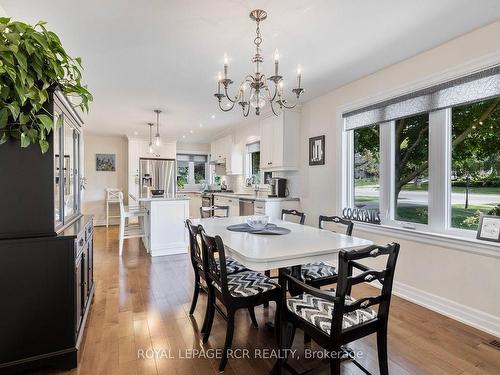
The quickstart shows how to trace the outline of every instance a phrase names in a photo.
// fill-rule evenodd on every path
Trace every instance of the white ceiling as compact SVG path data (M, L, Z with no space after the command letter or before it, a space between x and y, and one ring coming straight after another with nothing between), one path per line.
M225 127L241 120L241 112L222 113L217 107L213 94L216 88L216 76L222 65L223 55L226 51L230 59L230 75L237 83L252 70L251 61L255 25L248 17L249 10L262 8L268 11L268 19L262 23L264 63L265 71L271 72L273 50L278 47L281 57L281 70L287 81L292 83L297 62L303 66L304 102L319 95L500 18L500 1L496 0L313 0L263 0L259 1L241 0L49 0L0 0L7 14L16 19L32 23L40 19L47 21L49 28L58 33L70 54L82 57L85 69L84 78L95 98L89 114L84 116L87 130L96 133L146 136L147 132L146 122L154 120L153 108L163 108L162 134L186 142L206 142Z

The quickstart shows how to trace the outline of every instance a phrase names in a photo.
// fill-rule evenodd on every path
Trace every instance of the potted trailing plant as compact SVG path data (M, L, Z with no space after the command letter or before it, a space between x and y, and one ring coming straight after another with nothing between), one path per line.
M61 156L54 154L54 127L61 124L54 124L54 111L56 98L63 94L82 110L87 112L92 96L81 81L81 58L72 58L65 51L58 36L47 29L44 22L40 22L33 26L20 22L12 21L8 18L0 18L0 178L2 182L0 186L0 231L0 240L4 238L19 238L41 236L52 236L56 234L55 211L59 212L56 204L60 202L54 193L57 169L54 161Z
M92 96L85 86L81 84L81 73L82 67L80 57L73 58L68 55L63 47L59 38L55 33L46 29L46 23L41 21L33 26L21 22L13 21L8 18L0 18L0 31L1 35L0 52L0 146L11 139L18 139L22 148L38 144L42 153L48 152L49 144L47 137L55 126L49 112L45 108L46 104L50 99L50 91L57 89L69 97L75 97L79 101L75 104L84 111L88 111L88 105L92 100Z

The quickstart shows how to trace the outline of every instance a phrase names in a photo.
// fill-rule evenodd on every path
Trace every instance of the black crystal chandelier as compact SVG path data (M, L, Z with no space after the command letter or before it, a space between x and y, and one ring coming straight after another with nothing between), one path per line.
M217 93L213 95L217 98L220 109L225 112L231 111L237 104L241 106L244 116L248 117L251 107L255 108L256 115L259 115L262 108L269 102L272 111L274 115L278 115L283 108L290 109L294 108L298 103L299 97L304 91L301 87L301 71L300 64L297 68L297 87L291 91L295 96L295 102L292 104L288 103L284 96L283 87L283 77L279 75L279 55L276 49L274 56L274 74L268 78L261 72L261 66L264 60L261 53L261 47L262 39L260 31L260 22L267 18L267 13L263 10L257 9L250 12L250 18L256 22L256 37L254 38L255 54L251 60L255 67L255 73L246 76L239 86L237 94L233 97L228 93L228 88L233 82L228 76L228 58L224 55L224 76L219 73L217 85ZM272 90L269 86L268 81L274 83Z

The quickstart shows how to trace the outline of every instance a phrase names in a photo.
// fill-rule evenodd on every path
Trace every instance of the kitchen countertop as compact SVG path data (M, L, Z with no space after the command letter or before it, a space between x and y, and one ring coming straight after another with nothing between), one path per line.
M300 201L300 198L296 197L283 197L279 198L277 197L271 198L273 197L267 197L267 194L264 194L264 196L256 196L252 193L241 193L219 192L211 193L215 196L220 196L232 198L245 199L250 200L270 202L291 201ZM179 191L178 194L201 194L205 192L200 191L191 191Z
M298 201L301 200L297 197L280 197L282 198L275 197L259 196L255 196L255 194L250 193L244 194L246 193L213 193L215 197L216 196L220 196L232 198L244 199L258 201L272 202L289 201Z
M171 201L186 200L190 200L190 198L185 196L183 196L179 194L175 196L169 196L165 197L159 196L161 197L145 197L137 198L133 197L134 200L138 202L144 202L163 201Z

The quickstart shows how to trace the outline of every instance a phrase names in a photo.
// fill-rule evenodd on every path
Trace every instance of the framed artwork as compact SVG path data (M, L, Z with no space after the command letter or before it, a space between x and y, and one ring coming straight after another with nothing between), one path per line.
M309 138L309 166L316 165L325 165L325 135L321 136L313 137Z
M496 242L500 242L500 216L482 215L481 218L477 234L477 239Z
M96 171L105 171L112 172L116 171L116 155L114 154L96 154Z

